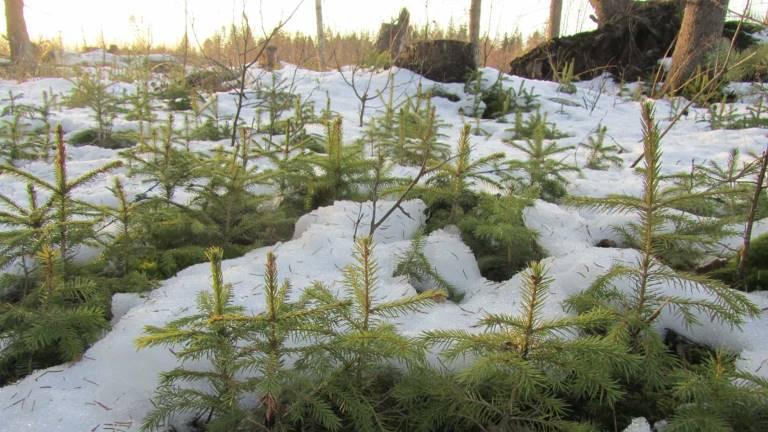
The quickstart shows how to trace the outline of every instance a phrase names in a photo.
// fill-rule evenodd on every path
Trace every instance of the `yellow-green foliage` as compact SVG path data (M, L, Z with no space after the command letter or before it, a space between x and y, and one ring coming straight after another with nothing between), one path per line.
M6 384L8 380L30 373L36 369L74 360L83 353L90 343L96 340L109 325L105 313L107 302L103 292L91 281L84 279L63 280L57 272L59 253L46 245L35 257L43 264L39 285L19 304L0 304L0 340L4 341L0 354L0 385Z
M465 430L471 430L473 423L489 426L487 430L588 430L586 424L568 420L568 399L583 397L598 399L610 406L622 397L622 391L612 371L630 369L636 358L627 354L626 348L606 338L594 336L563 340L560 335L580 331L604 322L610 315L604 311L596 309L580 316L549 319L544 314L548 293L553 280L547 273L546 267L538 262L532 262L522 277L520 310L518 314L485 314L475 327L483 328L481 332L460 329L427 331L423 336L424 340L443 349L441 355L449 362L456 362L472 357L472 362L448 380L457 382L460 386L453 386L458 394L446 397L429 388L421 391L434 396L425 400L424 414L442 407L443 415L449 417L458 431L463 429L457 425L464 424ZM432 387L440 388L447 384L439 379ZM442 430L439 424L432 424L427 430ZM456 399L464 398L464 404L455 404ZM421 415L426 418L435 421L434 415ZM423 423L424 419L416 418L413 423Z
M727 81L762 81L768 72L768 44L759 43L745 50L732 55L730 62L732 67L727 68L723 78Z

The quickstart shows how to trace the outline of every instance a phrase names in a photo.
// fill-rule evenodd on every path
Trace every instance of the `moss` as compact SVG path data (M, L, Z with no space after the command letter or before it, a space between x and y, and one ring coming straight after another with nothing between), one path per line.
M436 85L431 88L430 93L432 97L439 97L444 98L452 102L457 102L462 99L457 95L448 91L448 90L443 87L439 85Z
M751 241L749 259L744 280L740 281L737 274L737 269L738 263L736 257L730 259L724 267L711 271L707 275L713 278L727 283L733 287L747 292L768 290L768 234L764 234Z
M98 129L92 128L75 132L68 140L69 143L75 146L91 145L109 149L123 149L131 147L136 144L135 138L131 132L117 132L108 134L105 138L100 139Z

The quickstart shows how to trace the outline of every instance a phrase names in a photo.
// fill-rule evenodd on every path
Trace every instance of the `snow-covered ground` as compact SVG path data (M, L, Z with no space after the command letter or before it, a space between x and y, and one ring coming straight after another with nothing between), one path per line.
M148 410L159 372L173 368L176 358L165 347L137 351L133 343L146 325L159 325L194 311L196 292L209 288L209 266L201 263L179 273L142 299L124 294L114 299L116 316L112 330L86 352L82 360L36 372L14 384L0 388L0 432L25 431L85 431L136 430ZM618 86L605 78L579 83L576 95L557 93L557 84L508 76L504 87L533 87L549 120L570 136L559 141L564 145L581 144L601 124L608 127L608 138L626 148L623 167L604 171L582 170L581 174L566 174L570 180L569 194L603 196L612 193L641 194L641 181L628 166L641 153L640 103L620 93ZM264 306L260 285L266 251L276 252L281 277L290 279L297 295L313 281L320 281L341 292L342 269L352 261L354 223L360 210L359 203L339 202L301 217L292 240L257 250L223 263L225 281L234 285L235 301L257 314ZM627 221L627 217L597 213L539 201L525 211L526 224L539 233L539 241L547 253L546 264L555 280L545 313L551 317L563 315L562 301L585 288L616 261L634 263L638 253L632 250L593 247L598 240L614 237L610 226ZM397 323L405 334L415 335L424 330L443 328L470 328L484 312L516 312L520 301L520 276L499 284L483 279L471 251L450 228L429 234L425 253L439 273L466 295L461 303L444 302L424 312L407 316ZM691 109L663 140L663 172L670 173L689 170L692 162L725 161L732 146L744 153L761 151L768 143L765 129L710 130L701 110ZM704 326L684 329L677 318L662 314L658 328L671 328L695 340L741 353L740 367L768 378L768 317L759 316L736 330L703 319ZM416 292L405 279L391 276L399 254L409 247L409 239L424 223L424 203L411 200L403 205L408 214L397 212L376 234L375 256L380 264L379 296L389 300ZM332 109L344 117L345 142L360 136L363 130L357 126L359 102L337 71L321 73L286 66L280 73L289 78L295 77L295 91L315 103L316 109L325 106L326 94L331 96ZM0 81L0 95L22 93L21 103L38 104L44 90L66 95L72 84L65 79L51 78L22 82ZM464 119L457 109L468 104L469 97L460 84L441 84L443 88L462 97L458 103L434 97L438 115L447 125L445 141L455 147ZM472 138L474 158L501 151L511 159L525 156L502 141L511 125L488 120L480 126L491 135ZM69 168L73 177L119 157L116 151L87 146L69 149ZM75 197L99 204L116 204L108 188L111 176L105 176L77 191ZM67 133L94 125L85 109L69 109L54 112L53 121L61 123ZM400 100L407 94L415 94L420 81L425 88L434 84L406 70L395 71L395 96ZM13 178L0 175L0 192L23 200L23 186ZM147 190L140 178L127 178L125 169L112 173L125 179L129 196ZM21 165L26 170L52 180L51 164L36 161ZM663 128L668 124L673 109L668 101L657 101L655 110ZM234 113L234 95L222 93L218 97L221 116ZM385 89L387 72L372 75L371 94ZM586 155L582 148L570 153L568 160L583 167ZM758 293L749 297L762 308L768 308L768 297ZM194 150L210 149L217 143L193 142ZM373 100L366 111L368 118L382 107ZM498 70L482 69L487 80L496 80ZM116 129L137 127L133 122L117 120ZM761 222L754 235L768 231L768 221ZM256 114L250 107L243 112L247 122ZM115 91L132 90L132 85L118 84ZM632 431L649 430L640 420ZM362 206L364 216L370 213L370 203ZM562 103L559 99L567 99L579 106Z

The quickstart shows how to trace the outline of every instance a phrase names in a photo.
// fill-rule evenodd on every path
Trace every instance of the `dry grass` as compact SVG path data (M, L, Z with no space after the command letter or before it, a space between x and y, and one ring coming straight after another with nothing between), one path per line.
M231 26L200 42L195 42L193 34L187 48L183 43L173 46L151 44L149 39L138 35L131 43L120 46L105 43L103 39L94 44L82 44L73 50L83 52L99 49L122 55L144 55L152 53L165 53L174 55L181 61L186 53L189 64L203 67L215 64L235 66L243 63L243 51L249 51L244 60L251 61L257 51L256 47L264 39L251 33L247 27ZM340 65L361 64L372 54L376 38L375 33L339 33L327 32L326 37L326 69L334 69ZM481 66L488 66L503 70L507 69L510 61L541 41L540 35L534 34L525 43L519 33L498 38L484 37L481 43ZM313 35L280 32L270 41L270 45L277 47L279 60L313 70L319 71L320 67ZM38 70L20 72L6 68L0 71L1 78L23 78L31 76L62 76L61 68L55 65L55 56L64 49L60 40L39 40L35 42L38 49ZM411 40L444 39L467 40L467 29L463 26L449 28L410 28ZM8 57L8 45L6 40L0 38L0 56Z
M327 63L325 69L333 69L340 65L358 64L366 59L373 51L376 35L371 33L350 33L342 34L329 32L326 36ZM319 70L320 66L313 37L302 33L280 33L270 40L270 44L278 49L279 60L298 65L308 69ZM493 39L489 37L483 38L481 49L481 66L493 67L503 70L507 68L510 61L523 53L535 43L541 42L541 38L535 35L525 45L520 36ZM243 32L233 28L226 34L218 34L206 39L195 53L199 59L208 57L225 64L236 64L240 60L238 56L242 51ZM436 28L427 30L411 28L411 41L418 41L428 39L445 39L466 40L466 31L462 28L452 30ZM249 46L255 46L255 41L252 36L249 40Z

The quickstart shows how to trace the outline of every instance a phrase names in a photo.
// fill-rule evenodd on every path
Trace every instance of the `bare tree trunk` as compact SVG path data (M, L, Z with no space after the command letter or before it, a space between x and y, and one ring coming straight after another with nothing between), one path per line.
M548 39L554 39L560 36L560 32L562 12L562 0L550 0L550 11L548 27Z
M724 22L728 4L728 0L687 0L682 22L673 53L672 62L667 81L666 88L672 90L676 90L683 86L686 82L695 72L698 66L704 63L708 54L716 47L722 37Z
M760 195L763 193L765 177L768 166L768 146L763 153L756 186L748 215L743 238L743 245L739 255L739 260L737 270L738 277L743 282L745 282L746 269L748 264L751 238L753 226L757 211Z
M189 48L188 27L189 29L188 20L188 0L184 0L184 17L185 29L183 39L183 68L182 68L184 75L186 75L189 53Z
M320 71L325 70L325 42L323 21L322 10L322 0L315 0L316 17L317 31L317 46L319 65Z
M633 0L588 0L594 9L596 14L598 28L602 27L611 20L616 17L627 13L632 5Z
M35 59L33 47L29 37L24 16L24 4L23 0L5 0L5 7L7 30L7 35L10 47L11 60L13 64L25 67L34 65Z
M469 23L469 28L470 42L473 46L474 57L475 59L475 64L480 64L479 53L480 26L481 8L481 0L471 0Z

